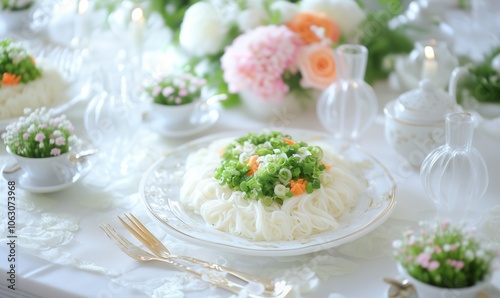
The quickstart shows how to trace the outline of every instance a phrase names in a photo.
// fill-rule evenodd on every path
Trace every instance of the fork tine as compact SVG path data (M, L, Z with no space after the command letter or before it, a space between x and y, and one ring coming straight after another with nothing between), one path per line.
M151 244L149 240L140 233L133 227L131 226L133 225L139 229L140 230L132 221L131 224L129 224L119 216L118 217L118 218L125 227L139 240L146 245Z
M125 248L123 243L117 238L115 233L112 231L112 227L108 224L102 224L104 225L100 225L100 227L108 238L110 238L115 244L119 246L119 248L123 250L123 248Z
M162 244L161 243L160 241L157 241L157 239L149 230L146 226L136 218L133 214L129 213L128 216L126 213L125 216L132 222L145 234L152 240L156 243L158 244Z

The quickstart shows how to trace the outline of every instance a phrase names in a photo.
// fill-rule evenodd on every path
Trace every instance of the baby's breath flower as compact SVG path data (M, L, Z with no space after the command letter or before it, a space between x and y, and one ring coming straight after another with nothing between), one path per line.
M72 133L73 127L71 123L63 116L52 118L50 114L44 107L31 112L29 109L25 109L25 117L20 117L17 122L10 124L6 127L6 131L2 136L5 145L9 148L12 153L22 156L32 158L41 158L55 156L68 152L69 148L75 141L75 137Z

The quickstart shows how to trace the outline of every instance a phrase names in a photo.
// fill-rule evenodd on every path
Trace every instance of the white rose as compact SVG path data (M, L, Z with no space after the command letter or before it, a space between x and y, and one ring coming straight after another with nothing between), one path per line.
M308 12L323 13L333 20L340 27L342 34L349 35L361 22L365 17L365 13L354 0L303 0L301 3L301 7L302 11Z
M280 15L280 23L286 23L290 21L294 16L300 12L299 7L295 4L287 1L281 0L280 0L273 2L270 6L270 10L273 11L279 11Z
M266 11L262 8L252 8L250 9L246 9L241 12L238 17L238 25L241 31L246 32L255 28L261 26L265 24L268 18Z
M179 39L181 46L195 56L201 56L209 54L214 54L222 50L224 40L227 32L222 19L219 16L216 10L210 3L204 2L197 2L188 8L186 12L181 26Z

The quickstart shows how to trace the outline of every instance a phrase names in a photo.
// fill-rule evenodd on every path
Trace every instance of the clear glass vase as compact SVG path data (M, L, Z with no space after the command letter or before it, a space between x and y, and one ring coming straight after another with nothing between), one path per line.
M345 44L339 47L336 51L337 74L338 80L330 86L324 91L319 100L317 106L317 114L320 121L327 131L333 134L334 138L351 141L357 139L372 123L376 116L378 107L377 98L371 86L364 81L364 77L366 69L368 51L365 46Z
M446 115L446 144L436 149L429 154L423 162L420 173L423 186L425 190L436 204L438 217L447 218L458 222L465 221L471 206L481 198L487 189L489 178L486 165L481 155L472 145L473 134L475 125L475 118L469 113L460 112Z

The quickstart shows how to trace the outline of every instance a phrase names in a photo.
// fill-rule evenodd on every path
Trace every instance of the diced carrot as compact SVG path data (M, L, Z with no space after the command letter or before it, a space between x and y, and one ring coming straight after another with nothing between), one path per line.
M258 157L258 155L252 155L249 160L247 164L249 167L250 165L250 170L248 171L246 175L249 176L253 175L258 169L259 165L259 162L257 161Z
M288 138L285 137L281 139L283 140L283 141L288 144L292 146L296 143L296 142Z
M328 164L322 163L325 167L326 170L330 170L332 166L330 165L332 164Z
M218 154L220 157L225 153L226 149L226 147L223 147L218 150Z
M290 182L290 190L293 194L294 195L299 195L305 192L306 190L306 188L307 180L305 180L301 178L296 181L292 180Z
M2 77L2 85L16 85L20 82L21 78L20 76L17 76L13 74L8 73L4 73Z

